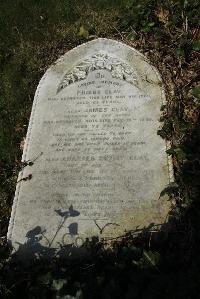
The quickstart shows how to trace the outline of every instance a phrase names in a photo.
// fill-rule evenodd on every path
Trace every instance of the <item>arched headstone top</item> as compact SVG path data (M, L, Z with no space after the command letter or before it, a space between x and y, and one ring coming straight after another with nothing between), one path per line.
M65 75L61 81L58 88L57 93L59 92L69 85L82 80L86 79L89 73L96 70L106 70L110 72L113 78L124 80L136 86L138 85L137 80L137 75L134 69L132 68L126 63L113 56L109 56L106 52L101 51L83 60L78 63L69 71Z

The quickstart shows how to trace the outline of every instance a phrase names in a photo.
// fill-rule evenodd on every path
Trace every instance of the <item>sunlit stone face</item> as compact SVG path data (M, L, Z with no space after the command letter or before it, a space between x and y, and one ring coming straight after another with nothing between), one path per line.
M52 248L59 248L60 244L64 245L68 244L81 245L86 237L99 236L107 239L123 235L126 231L144 227L151 223L162 224L166 217L168 210L168 203L166 198L160 198L160 193L169 183L172 177L169 167L170 163L166 153L166 143L157 135L160 113L160 107L165 99L162 85L158 73L145 59L142 55L135 50L121 43L106 39L97 39L78 47L67 53L56 62L46 73L40 82L35 97L23 155L23 161L32 161L31 165L24 167L19 176L8 234L8 238L17 250L19 243L28 245L26 251L38 244Z

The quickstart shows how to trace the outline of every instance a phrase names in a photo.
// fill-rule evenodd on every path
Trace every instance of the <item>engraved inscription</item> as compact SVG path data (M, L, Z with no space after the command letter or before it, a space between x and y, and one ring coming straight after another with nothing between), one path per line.
M41 126L49 132L48 155L42 155L46 162L45 171L41 170L44 178L43 184L48 188L49 182L49 176L59 190L55 193L63 199L63 205L74 205L80 212L82 218L96 219L101 218L109 219L121 214L122 202L125 202L124 210L139 209L147 210L152 204L151 199L152 195L151 186L155 183L156 177L150 165L151 159L150 155L151 141L147 127L151 126L155 129L152 117L148 115L148 111L144 112L144 104L152 102L150 96L139 91L136 87L113 78L109 71L103 70L94 70L73 92L69 87L55 97L45 99L52 104L52 108L55 112L53 119L46 115ZM55 197L53 193L52 200L47 202L51 206L56 204ZM145 205L141 203L149 196L149 198ZM59 106L58 115L56 112Z
M160 197L161 192L170 182L169 161L166 154L166 144L157 134L160 115L160 107L164 99L164 95L160 84L160 80L156 72L137 51L118 42L105 39L99 39L81 46L66 54L54 65L49 69L40 83L35 98L23 155L23 161L34 161L30 163L26 163L19 175L12 215L9 227L8 238L16 247L26 241L28 231L34 231L34 227L41 226L41 231L45 231L45 238L41 238L41 244L59 249L60 244L76 244L83 243L85 238L98 235L108 239L122 235L128 230L132 230L138 227L142 228L152 223L160 224L165 221L169 205L167 201ZM145 76L149 80L142 80L140 76Z

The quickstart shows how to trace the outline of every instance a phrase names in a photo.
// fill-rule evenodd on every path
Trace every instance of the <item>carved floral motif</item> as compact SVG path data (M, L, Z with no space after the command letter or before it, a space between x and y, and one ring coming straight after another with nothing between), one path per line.
M87 77L88 73L95 70L99 70L104 69L110 71L113 78L124 80L136 86L138 85L136 71L127 64L115 57L112 57L105 53L100 52L88 58L81 62L77 65L70 71L66 73L58 87L57 92L57 93L64 89L64 88L73 83L78 81L83 80Z

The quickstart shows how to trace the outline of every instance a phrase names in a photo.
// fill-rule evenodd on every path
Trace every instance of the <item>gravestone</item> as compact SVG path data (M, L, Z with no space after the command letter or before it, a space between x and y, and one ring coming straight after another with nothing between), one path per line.
M162 190L173 180L173 174L171 168L171 162L166 153L166 142L156 134L159 126L160 108L166 99L160 77L156 69L150 65L145 57L134 49L117 41L100 38L79 46L68 52L49 68L41 80L36 92L22 159L22 170L19 175L8 233L8 239L16 250L26 243L26 249L46 247L57 249L62 245L73 244L78 247L82 244L87 237L97 236L109 239L121 236L130 230L146 227L150 224L161 225L166 219L170 203L161 195Z

